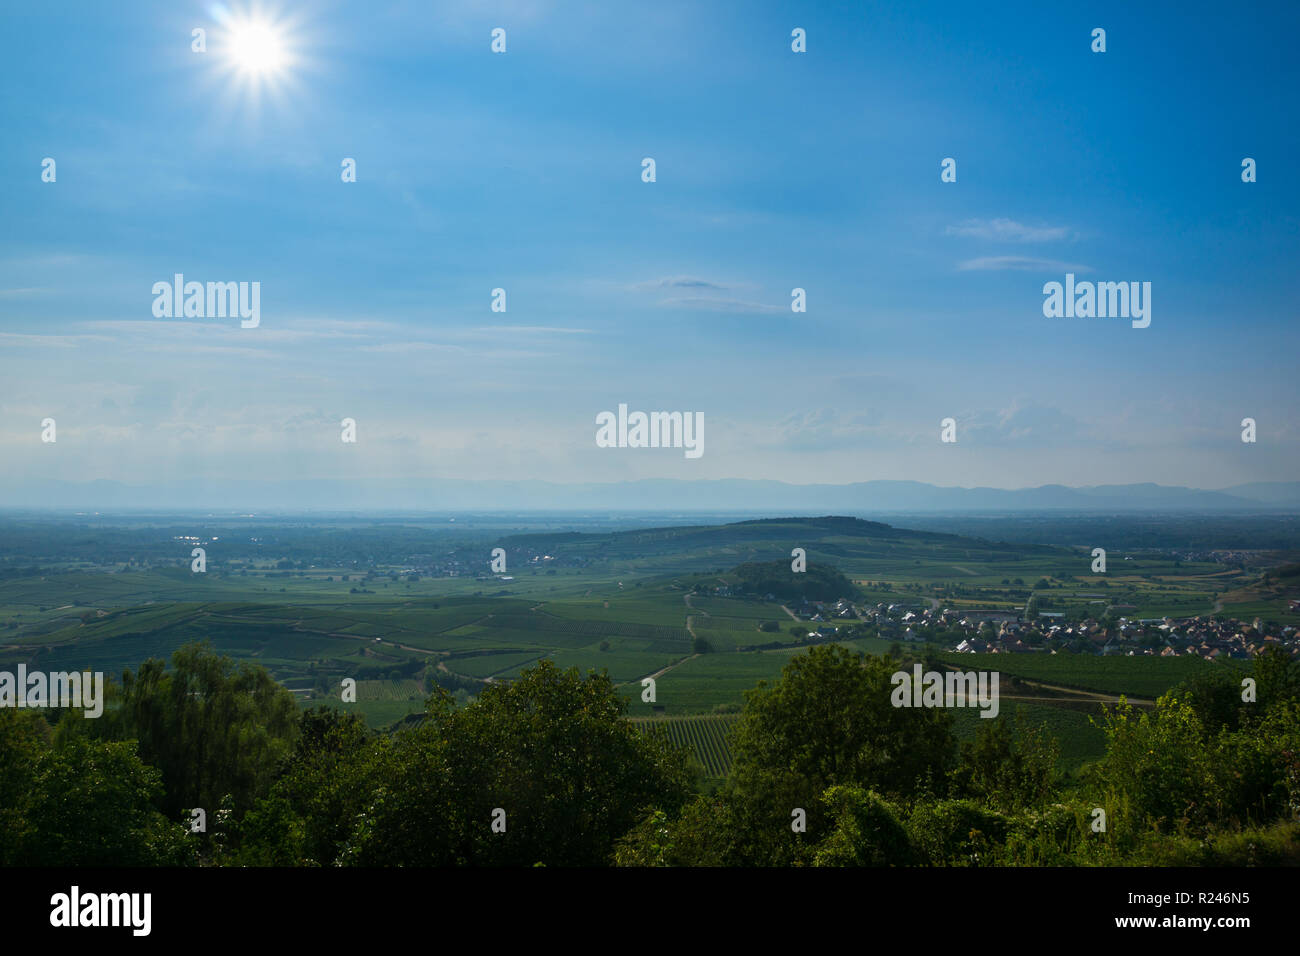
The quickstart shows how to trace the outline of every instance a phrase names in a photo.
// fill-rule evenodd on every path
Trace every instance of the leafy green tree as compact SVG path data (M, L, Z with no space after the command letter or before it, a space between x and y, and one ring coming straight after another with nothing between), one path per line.
M238 845L232 859L240 865L333 865L343 853L357 820L373 797L376 768L381 764L387 743L370 732L360 715L323 707L302 712L299 735L271 790L245 817L238 828Z
M737 587L740 591L755 595L773 594L781 601L797 601L803 599L814 601L823 601L859 596L858 588L834 567L814 562L804 572L793 572L788 559L769 562L754 562L741 564L731 571L737 580Z
M832 829L816 849L814 860L816 866L898 866L914 864L916 856L905 829L899 821L895 810L876 793L851 786L837 786L829 789L821 800L826 806Z
M1147 826L1198 834L1210 822L1220 801L1213 764L1215 757L1202 725L1191 705L1167 694L1158 699L1154 712L1137 714L1124 698L1112 709L1103 705L1102 725L1107 739L1107 755L1098 767L1104 801L1098 805L1107 810L1111 826L1134 834Z
M21 849L29 830L27 812L35 782L35 771L39 758L50 749L52 736L49 725L39 712L6 708L0 708L0 866L18 865Z
M956 790L1006 811L1045 804L1054 795L1060 751L1058 742L1042 728L1029 728L1018 713L1014 732L1011 723L1004 714L993 720L981 720L974 740L961 744L958 766L953 773Z
M907 832L921 863L934 866L977 866L995 864L998 847L1004 842L1007 832L1007 818L970 801L960 800L922 802L914 807L907 824Z
M19 859L24 865L97 866L179 865L189 858L184 825L167 821L153 806L162 791L160 772L140 761L133 742L96 742L75 738L60 747L43 751L33 767L32 789L26 807L27 826Z
M895 708L890 701L897 662L893 658L863 656L838 645L828 643L791 658L776 683L762 682L746 694L745 708L732 736L733 774L728 786L711 804L716 835L712 840L677 840L678 844L702 852L702 862L736 865L812 864L817 847L837 825L833 815L843 808L827 804L821 797L831 787L844 786L907 798L944 786L955 747L951 732L952 717L940 709ZM791 812L798 807L806 812L806 833L791 832ZM738 821L736 830L728 830L729 821Z
M1300 706L1287 701L1265 713L1260 719L1245 724L1237 732L1221 729L1213 744L1211 761L1220 802L1217 808L1218 823L1229 825L1263 824L1275 820L1292 818L1300 807L1294 771L1294 758L1300 751Z
M118 740L138 740L140 757L161 771L164 791L159 797L159 806L173 820L197 806L211 811L230 795L237 814L241 814L268 788L282 758L289 752L298 728L298 709L291 695L261 667L249 662L235 663L201 644L190 644L175 651L170 671L159 658L144 662L137 673L125 672L119 694L120 706L107 709L101 719L73 721L68 730Z
M743 784L765 774L789 772L815 788L813 796L836 784L854 784L888 794L911 795L941 779L951 762L955 748L951 715L941 708L895 708L891 702L897 663L891 658L865 656L830 643L792 657L775 684L762 683L746 694L746 706L735 732L733 747L735 780Z
M1257 697L1261 710L1268 711L1289 702L1300 702L1300 662L1278 647L1269 647L1254 659L1254 674L1257 680Z
M755 831L738 812L738 803L732 795L722 794L700 795L683 806L678 813L660 809L653 810L616 842L613 863L619 866L719 866L735 865L744 858L743 849L754 842Z
M1245 708L1251 706L1243 704L1242 698L1241 675L1237 670L1224 667L1212 667L1185 680L1171 691L1173 697L1190 705L1208 736L1215 736L1222 730L1235 731L1241 726Z
M608 675L560 670L545 660L512 683L489 685L471 705L454 710L447 698L432 698L423 724L398 736L378 770L377 786L345 853L346 862L368 865L602 865L610 861L616 841L656 808L676 812L689 794L691 782L683 753L640 731L624 718L627 704ZM505 810L505 832L493 832L492 823L495 810Z

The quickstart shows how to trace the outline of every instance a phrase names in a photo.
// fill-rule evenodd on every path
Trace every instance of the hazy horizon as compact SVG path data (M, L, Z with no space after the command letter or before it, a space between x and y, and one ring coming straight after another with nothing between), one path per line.
M749 479L694 480L648 479L620 482L584 482L424 480L389 479L269 481L245 480L126 484L101 479L87 482L0 483L0 511L195 513L246 511L250 513L417 514L476 513L517 514L722 514L751 515L1007 513L1012 514L1098 513L1112 511L1181 514L1300 513L1300 482L1249 484L1214 490L1148 484L1081 486L1048 485L1014 489L933 485L915 482L864 482L841 484L797 484Z

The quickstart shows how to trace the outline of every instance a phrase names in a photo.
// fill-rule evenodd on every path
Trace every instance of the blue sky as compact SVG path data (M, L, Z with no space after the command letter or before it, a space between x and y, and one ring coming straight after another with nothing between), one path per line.
M211 3L57 3L0 12L0 444L9 481L386 476L569 480L744 477L840 482L888 478L1002 487L1144 481L1214 487L1300 475L1296 281L1300 247L1294 3L1239 10L1219 4L634 3L228 3L229 17L274 22L292 61L280 75L253 82L230 69L224 18ZM596 448L595 414L624 402L634 409L703 412L706 454L691 461L675 450ZM1081 279L1152 282L1152 322L1044 318L1042 286L1069 271ZM237 320L154 318L152 284L180 272L189 280L261 282L261 325L242 330ZM939 421L957 419L958 443L940 444ZM358 444L339 441L341 418L358 421ZM40 420L57 419L58 442L40 442ZM1258 443L1239 441L1245 416L1258 420ZM942 158L957 159L957 183L940 183ZM208 52L190 52L192 28L208 30ZM808 312L790 312L792 288L807 289ZM340 182L342 158L356 158L357 183ZM507 30L507 53L490 52L492 28ZM1090 52L1092 28L1107 29L1107 52ZM1241 182L1240 162L1257 159L1258 183ZM792 28L807 30L807 53L790 51ZM507 313L489 310L495 287L507 289ZM57 182L41 182L42 158L57 160ZM657 160L657 182L640 181L645 156Z

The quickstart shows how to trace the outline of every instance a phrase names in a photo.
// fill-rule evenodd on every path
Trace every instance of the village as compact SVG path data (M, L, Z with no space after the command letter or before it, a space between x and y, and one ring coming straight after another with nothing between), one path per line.
M1300 644L1295 626L1266 625L1259 617L1247 622L1220 615L1131 619L1127 617L1066 621L1062 612L1037 612L1037 620L1027 620L1022 610L943 607L939 601L929 598L930 606L903 602L862 606L843 598L834 602L806 602L790 609L793 614L810 625L805 637L797 626L790 631L810 643L869 635L906 642L933 642L960 653L1073 653L1136 656L1196 656L1209 660L1254 658L1272 646L1300 656Z

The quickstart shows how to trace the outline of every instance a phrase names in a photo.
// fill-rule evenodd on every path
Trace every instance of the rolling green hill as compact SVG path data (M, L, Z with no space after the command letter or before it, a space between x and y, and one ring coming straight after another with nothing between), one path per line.
M801 601L850 597L864 605L1022 609L1032 593L1039 609L1070 615L1142 616L1208 614L1217 597L1226 612L1287 620L1286 600L1297 596L1297 565L1278 559L1273 574L1162 553L1112 553L1110 574L1092 575L1088 549L1011 544L842 517L756 519L720 525L502 534L500 519L485 530L458 532L395 521L321 528L288 524L209 528L209 572L190 573L190 536L174 525L140 523L129 531L56 522L44 539L29 519L18 535L0 542L0 668L22 663L47 670L93 669L114 675L200 639L234 659L256 661L296 692L301 703L337 703L340 680L352 676L367 690L353 706L377 727L422 710L425 681L434 680L465 697L491 681L508 681L539 660L606 673L623 687L633 717L709 718L736 713L756 681L777 679L809 627L792 616ZM1024 679L1092 692L1152 698L1206 664L1192 658L1097 657L1065 653L1000 655L979 664ZM1062 749L1080 760L1095 751L1095 739L1079 719L1078 704L1036 700L1023 703L1069 737ZM834 639L867 653L884 653L900 633L849 616ZM491 575L485 559L493 545L507 549L510 575ZM712 752L697 751L712 774L724 764L715 734ZM796 546L807 551L807 571L793 574L789 555ZM642 679L655 676L656 701L642 700ZM447 563L455 572L428 573L430 561ZM970 655L944 656L961 667L972 666Z

